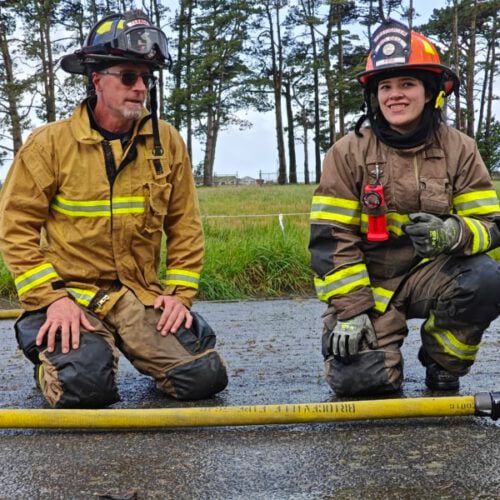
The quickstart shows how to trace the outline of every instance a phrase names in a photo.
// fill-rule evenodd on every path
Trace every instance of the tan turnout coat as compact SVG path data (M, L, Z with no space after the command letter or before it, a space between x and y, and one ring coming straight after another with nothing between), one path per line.
M19 152L8 174L0 199L0 249L6 263L14 278L22 306L27 310L40 309L69 294L79 303L104 315L128 287L144 305L152 305L156 297L163 293L176 295L186 306L190 306L197 291L202 264L204 244L197 199L186 148L178 132L163 120L159 122L160 136L164 154L154 155L151 120L146 111L138 122L129 143L123 149L120 140L105 141L99 132L91 128L85 101L75 111L73 117L40 127L33 132ZM163 231L167 239L167 273L164 287L158 278ZM112 185L108 179L107 169L116 168L116 176Z

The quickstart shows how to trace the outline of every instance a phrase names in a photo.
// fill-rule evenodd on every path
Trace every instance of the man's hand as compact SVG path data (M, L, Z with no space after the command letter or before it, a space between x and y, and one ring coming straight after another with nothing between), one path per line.
M458 221L451 217L446 218L444 221L438 217L431 214L423 213L417 213L408 215L412 223L403 225L403 229L410 237L415 250L420 257L433 257L450 250L456 245L460 237L460 227Z
M185 322L185 328L188 329L192 326L192 317L189 311L182 303L179 299L174 296L167 295L163 295L156 298L154 305L154 309L163 309L157 328L164 337L170 333L175 334L181 325Z
M368 345L372 349L376 349L378 346L377 338L368 314L361 314L347 320L338 321L333 329L331 336L331 349L334 356L345 362L349 362L351 357L357 355L360 348L361 342L365 339Z
M76 350L79 346L80 336L80 327L90 331L95 330L83 312L72 299L65 297L54 301L48 308L46 314L46 320L39 330L36 339L36 345L39 346L43 343L45 337L47 337L47 348L48 352L53 352L55 347L56 334L60 331L62 353L67 353L70 349L70 342L72 348Z

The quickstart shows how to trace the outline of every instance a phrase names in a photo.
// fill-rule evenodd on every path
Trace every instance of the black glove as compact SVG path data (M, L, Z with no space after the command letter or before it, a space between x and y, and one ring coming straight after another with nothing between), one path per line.
M377 338L368 314L361 314L347 320L337 321L332 331L331 324L331 316L325 316L324 320L325 328L331 332L330 339L332 355L337 358L347 363L354 356L359 352L362 341L365 340L370 348L375 349L378 347Z
M403 225L404 232L410 236L413 245L418 255L422 257L433 257L450 250L458 243L460 236L460 226L457 220L453 217L449 217L443 220L436 216L426 213L416 213L408 215L412 223Z

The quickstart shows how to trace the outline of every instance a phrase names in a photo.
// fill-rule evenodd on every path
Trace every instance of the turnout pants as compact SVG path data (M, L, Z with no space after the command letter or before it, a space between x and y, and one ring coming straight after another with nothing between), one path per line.
M326 369L326 380L338 395L382 394L399 390L403 380L403 361L400 348L408 332L406 320L412 318L425 318L421 328L422 346L430 358L452 374L462 376L468 372L476 357L484 330L489 326L490 322L500 315L500 264L491 259L485 254L468 257L459 257L443 255L418 267L408 276L394 296L385 314L369 313L377 336L379 347L373 351L365 347L351 363L346 364L332 356L329 344L329 332L324 331L322 340Z
M114 403L120 400L116 384L119 350L123 353L137 370L154 378L159 389L172 397L183 400L195 400L207 398L224 389L228 382L225 364L214 348L216 341L214 332L199 314L193 313L193 324L189 330L181 326L176 335L161 336L156 327L161 313L151 307L145 307L131 291L127 291L103 320L84 308L86 316L96 330L92 332L81 330L80 347L65 354L61 352L60 342L56 342L56 349L50 354L43 345L37 348L35 338L46 317L45 312L25 313L17 322L15 326L18 343L23 352L35 365L35 376L45 398L53 408L100 408Z

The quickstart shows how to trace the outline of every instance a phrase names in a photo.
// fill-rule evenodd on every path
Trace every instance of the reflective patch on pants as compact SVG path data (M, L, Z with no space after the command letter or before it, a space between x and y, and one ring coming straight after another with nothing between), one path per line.
M190 362L178 366L168 371L165 381L159 382L159 388L163 389L172 396L178 399L185 400L196 400L208 398L221 391L226 387L228 382L227 371L222 359L217 352L213 350L209 350L199 357Z
M382 394L396 391L400 389L403 378L402 359L399 351L387 350L367 350L359 353L355 360L348 364L329 356L325 361L326 380L337 395L342 396L371 395Z

